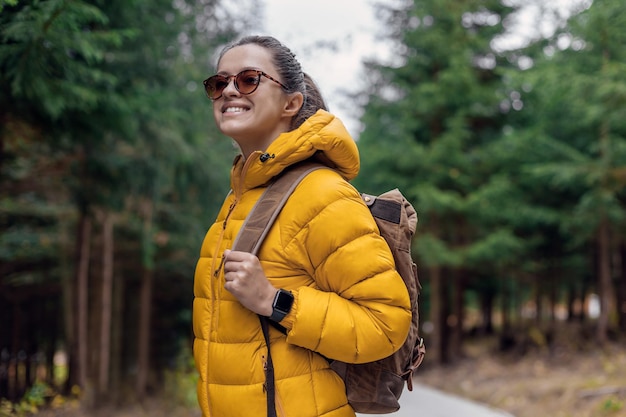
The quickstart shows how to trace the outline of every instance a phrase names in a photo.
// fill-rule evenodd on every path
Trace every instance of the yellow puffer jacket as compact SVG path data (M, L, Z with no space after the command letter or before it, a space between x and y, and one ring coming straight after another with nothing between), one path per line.
M260 417L266 415L266 405L264 364L267 352L258 317L239 303L224 287L223 269L220 262L224 250L230 248L247 214L265 189L269 180L291 164L321 153L334 170L321 169L309 174L296 189L265 239L259 255L265 274L275 287L291 290L295 298L292 310L281 323L287 330L287 336L271 327L271 345L276 381L276 406L279 417L354 417L355 413L347 402L343 382L329 367L327 358L357 363L373 361L388 356L401 346L409 329L411 317L408 295L401 278L395 270L393 258L374 221L356 190L347 182L358 174L359 160L356 145L339 120L325 111L319 111L296 130L280 135L266 151L271 157L262 163L261 152L235 160L231 175L232 190L204 240L195 273L193 315L195 363L200 376L197 393L204 417Z

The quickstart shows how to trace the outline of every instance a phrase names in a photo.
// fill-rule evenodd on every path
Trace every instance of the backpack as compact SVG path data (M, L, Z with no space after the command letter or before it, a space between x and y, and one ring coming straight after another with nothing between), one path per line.
M365 364L352 364L334 360L329 361L331 368L344 380L348 402L357 413L376 414L393 413L401 407L398 402L406 381L407 389L412 392L412 374L422 363L425 353L423 339L418 336L419 317L418 312L418 297L421 286L418 279L416 266L411 257L411 241L416 229L417 215L415 210L397 188L379 196L361 194L364 201L369 208L379 228L381 236L386 240L392 252L397 270L407 287L411 302L412 320L408 335L402 347L387 358ZM307 161L295 165L284 172L271 183L246 218L233 245L233 250L245 251L256 255L275 219L295 188L306 175L314 170L327 167L317 162ZM269 324L285 332L284 328L265 317L259 316L268 350L265 387L267 392L268 416L276 416L274 401L275 394L274 379L269 340Z

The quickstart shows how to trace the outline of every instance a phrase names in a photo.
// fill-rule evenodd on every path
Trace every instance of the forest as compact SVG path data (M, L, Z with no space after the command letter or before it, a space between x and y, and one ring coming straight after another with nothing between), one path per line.
M216 130L201 81L212 71L216 52L228 41L260 29L260 0L247 0L244 7L232 8L226 0L1 0L0 15L0 412L23 414L54 401L78 401L90 407L136 401L165 392L175 401L193 405L195 398L191 321L193 273L202 239L229 189L228 174L237 149ZM563 326L576 326L570 343L580 347L591 339L600 347L626 341L626 30L626 4L621 0L572 0L559 7L547 0L387 0L374 5L393 59L365 61L365 88L347 98L361 110L359 138L361 172L353 184L360 190L377 194L398 187L414 205L420 218L412 250L423 288L420 298L421 330L427 345L427 363L450 364L463 357L468 340L495 335L499 351L513 351L522 356L531 346L549 346ZM537 10L521 42L506 42L519 27L519 12L525 7Z

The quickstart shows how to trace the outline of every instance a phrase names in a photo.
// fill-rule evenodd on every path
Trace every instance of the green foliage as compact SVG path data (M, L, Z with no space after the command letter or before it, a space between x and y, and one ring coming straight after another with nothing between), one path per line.
M587 288L595 286L597 255L590 255L590 249L596 249L599 227L609 222L613 241L612 249L616 254L626 227L626 153L626 120L625 113L626 60L625 45L626 6L620 0L577 4L569 20L543 3L555 33L548 37L533 40L519 50L495 49L496 41L516 19L516 10L499 1L476 0L463 2L426 0L417 2L409 1L379 6L379 13L389 29L389 42L395 53L390 63L368 62L369 88L362 122L366 126L359 140L363 168L357 182L358 188L379 191L398 186L413 202L419 215L415 257L422 268L422 280L428 283L430 270L440 272L445 283L462 275L467 286L456 291L475 289L483 294L503 293L504 285L497 280L505 279L522 288L537 280L534 289L540 296L548 284L556 288ZM447 303L453 297L447 289L440 302ZM452 307L447 304L439 314L448 314ZM624 275L617 265L613 276Z
M624 410L625 406L623 401L616 397L611 397L602 402L600 406L600 411L601 415L605 416L609 416L616 415Z
M5 399L0 400L0 416L5 417L13 416L20 417L37 414L41 408L46 404L46 399L53 395L52 389L46 384L44 382L38 381L30 388L19 402L14 404Z
M229 170L235 151L230 141L217 132L212 122L211 103L202 92L201 81L213 70L211 59L218 47L245 29L253 28L255 16L240 17L216 0L111 0L35 0L5 3L0 18L0 176L0 292L20 305L19 291L72 295L73 288L61 288L70 285L77 269L76 253L78 221L84 216L92 221L89 297L97 300L102 259L102 220L105 215L114 219L114 284L116 292L113 302L126 312L119 350L136 352L136 291L140 277L148 270L153 272L154 334L163 339L152 350L151 364L160 371L177 353L179 338L188 338L193 272L199 246L227 191ZM58 314L57 335L43 334L35 343L68 344L61 313L71 313L71 301L59 296L49 302ZM96 317L97 303L89 303L88 315ZM0 332L0 346L10 346Z
M192 355L189 348L181 348L176 361L176 366L174 369L165 371L164 380L164 394L168 401L173 406L182 406L189 409L197 409L196 385L198 381L198 374L195 368Z
M5 6L12 6L16 5L19 0L0 0L0 12L2 11Z
M124 39L132 35L132 30L111 31L102 29L107 23L108 17L96 7L81 1L51 0L28 3L12 13L4 13L0 21L2 25L0 36L2 43L0 50L0 67L3 73L2 81L10 87L10 96L20 104L26 102L37 105L44 114L56 120L66 111L93 109L103 100L112 98L112 89L117 81L115 75L96 66L103 61L107 50L121 45Z
M537 57L535 66L525 73L512 77L528 91L525 101L534 117L534 130L539 132L543 139L540 146L545 155L526 166L526 172L545 188L545 192L563 197L558 201L550 201L550 205L561 212L560 225L562 232L580 245L593 238L604 218L621 229L625 225L623 191L625 185L621 173L626 163L624 151L626 132L623 114L626 57L619 46L625 39L619 26L626 22L626 9L621 2L609 1L591 7L573 18L569 26L555 36L547 48L550 54Z
M490 42L502 29L501 24L512 10L494 1L472 1L461 4L453 1L421 1L407 4L394 10L391 6L382 9L389 17L389 26L396 27L402 23L408 30L391 33L391 41L397 44L401 53L398 66L372 65L372 69L379 74L379 85L372 91L386 91L384 95L370 97L363 118L366 128L359 140L363 163L360 187L368 189L398 186L415 202L420 218L418 234L417 256L423 264L456 267L482 267L490 262L494 268L519 257L525 247L509 226L499 229L514 219L520 206L517 190L506 175L493 176L494 159L488 151L496 143L507 116L500 111L502 80L495 71L507 63L491 49Z

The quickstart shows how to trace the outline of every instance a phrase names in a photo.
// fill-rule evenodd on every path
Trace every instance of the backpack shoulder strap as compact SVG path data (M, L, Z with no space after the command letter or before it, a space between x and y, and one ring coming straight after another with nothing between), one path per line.
M326 166L313 162L307 161L295 165L289 168L278 176L268 187L247 216L233 244L233 250L249 252L256 255L265 237L288 199L301 180L311 172L317 169L323 168Z
M307 161L290 167L276 178L268 187L248 214L233 244L232 250L243 251L257 255L263 241L286 202L299 183L311 172L325 166L318 163ZM267 348L267 356L265 370L266 381L264 386L267 400L267 417L277 417L275 405L275 387L274 370L270 348L269 325L281 326L272 322L268 318L258 315Z

